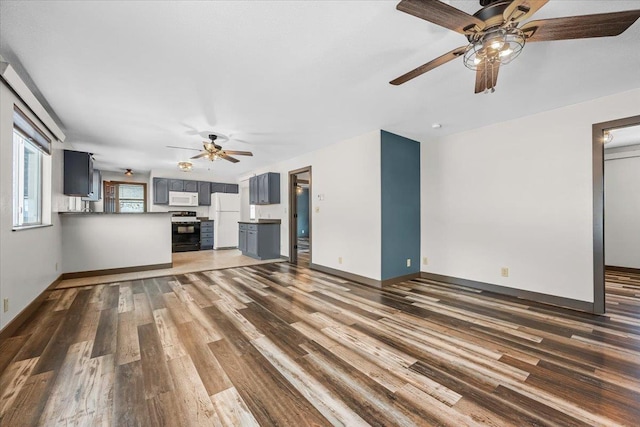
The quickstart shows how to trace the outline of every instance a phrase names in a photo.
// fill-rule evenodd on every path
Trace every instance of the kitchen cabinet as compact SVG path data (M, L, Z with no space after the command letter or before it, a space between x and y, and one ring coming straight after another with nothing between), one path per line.
M185 192L199 192L198 183L198 181L184 180L183 181L183 187Z
M225 188L225 184L223 183L212 182L211 185L211 193L224 193Z
M213 249L213 245L214 221L212 220L202 220L200 224L200 250L206 250Z
M198 204L201 206L211 206L211 182L206 182L200 181L197 182L198 190Z
M102 199L102 186L101 171L94 168L93 172L93 176L92 191L88 197L83 197L82 200L85 201L92 201L96 202Z
M269 259L275 259L280 257L280 224L272 223L239 223L239 248L244 255L260 260Z
M258 177L256 176L252 176L254 177L250 177L249 184L249 189L250 197L249 195L250 203L251 205L255 205L259 204L258 191Z
M225 193L229 193L238 194L239 192L239 185L237 184L231 184L225 183L224 186L224 191Z
M247 225L249 224L244 223L240 223L239 226L239 240L238 249L243 253L247 252Z
M153 178L153 204L169 204L169 180L166 178Z
M65 195L87 197L91 196L93 191L93 160L90 153L68 150L64 150L64 167L63 192Z
M169 191L176 191L180 192L184 191L184 182L183 180L175 179L169 179Z
M280 202L280 174L278 173L269 172L250 178L250 204L258 205L279 204Z
M153 180L153 204L169 204L169 191L191 192L198 193L199 206L211 206L211 193L230 193L239 194L239 184L198 181L154 177Z

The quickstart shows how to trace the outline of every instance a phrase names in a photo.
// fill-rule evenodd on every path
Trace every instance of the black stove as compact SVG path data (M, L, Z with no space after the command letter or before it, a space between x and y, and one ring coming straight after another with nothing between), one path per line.
M200 220L196 219L196 211L170 211L172 214L171 223L172 221L172 252L197 251L200 249Z

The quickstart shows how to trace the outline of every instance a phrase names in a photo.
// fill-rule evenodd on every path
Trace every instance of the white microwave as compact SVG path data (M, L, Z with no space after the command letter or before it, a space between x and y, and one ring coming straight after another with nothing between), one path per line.
M198 206L198 193L186 192L169 192L169 206Z

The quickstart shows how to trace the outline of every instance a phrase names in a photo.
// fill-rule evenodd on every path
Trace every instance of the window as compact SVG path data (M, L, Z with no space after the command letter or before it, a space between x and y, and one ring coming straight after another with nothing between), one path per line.
M14 176L13 183L14 187L13 196L13 224L15 228L43 225L43 183L45 176L44 159L49 160L50 148L50 140L16 107L14 111L13 150L13 170Z
M146 212L146 183L140 183L104 181L104 211L114 213L139 213Z

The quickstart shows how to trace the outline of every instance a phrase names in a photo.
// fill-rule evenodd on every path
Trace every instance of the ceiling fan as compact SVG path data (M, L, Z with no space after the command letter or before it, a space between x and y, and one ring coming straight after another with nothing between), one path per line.
M218 136L214 134L210 134L209 137L210 141L203 141L204 150L198 155L191 157L191 159L207 158L212 161L219 159L227 160L233 163L239 162L239 160L230 155L234 155L253 156L252 152L247 151L225 150L219 145L218 146L215 142ZM174 148L192 150L201 151L195 149L180 147L167 146L170 148Z
M519 27L520 23L531 16L546 4L549 0L480 0L481 9L472 15L437 0L401 0L396 9L457 32L467 37L468 44L455 49L391 81L392 85L400 85L456 58L462 56L466 67L476 71L475 92L494 92L500 66L508 64L519 55L526 42L533 42L615 36L619 35L632 25L640 16L640 10L636 10L530 21Z

